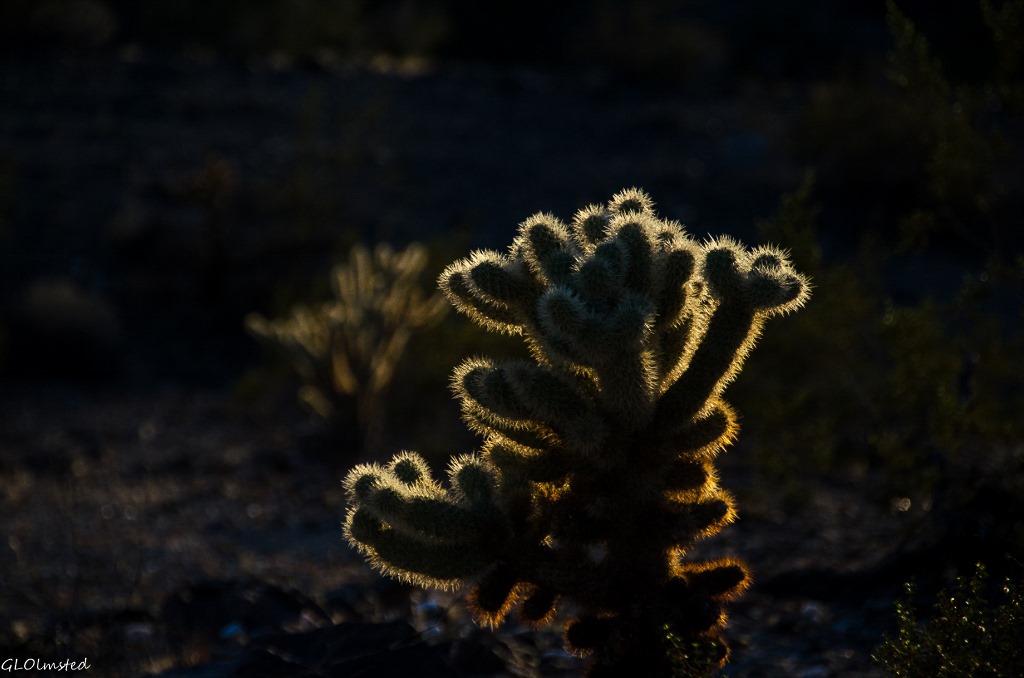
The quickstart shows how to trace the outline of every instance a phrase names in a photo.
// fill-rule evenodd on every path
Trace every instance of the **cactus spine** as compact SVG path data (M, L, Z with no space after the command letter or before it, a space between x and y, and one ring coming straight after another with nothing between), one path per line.
M576 616L565 625L565 640L570 649L593 656L591 675L700 675L726 660L723 603L741 593L751 580L744 564L732 559L696 563L683 558L687 548L736 519L733 498L718 486L712 461L737 433L736 415L720 396L749 353L766 318L801 307L809 295L809 281L794 271L782 252L769 246L750 250L728 237L697 243L677 223L658 219L648 196L636 188L618 192L606 206L587 206L568 225L545 213L526 219L507 254L481 250L447 268L439 286L455 307L488 329L521 335L532 350L533 361L468 360L455 370L452 383L468 425L485 438L481 452L452 461L447 489L433 479L421 456L405 451L386 466L361 464L344 480L351 505L344 525L347 539L384 573L422 585L448 587L471 584L470 600L479 621L496 625L521 600L520 617L533 624L548 620L562 599L572 600Z

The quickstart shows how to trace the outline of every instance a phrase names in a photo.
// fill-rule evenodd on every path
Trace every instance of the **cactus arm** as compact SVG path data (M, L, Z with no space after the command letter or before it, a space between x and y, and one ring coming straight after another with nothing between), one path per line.
M455 264L446 269L439 278L439 286L453 306L458 310L486 328L511 334L519 334L521 330L520 322L515 313L506 305L488 298L476 292L468 279L463 265Z
M467 578L477 573L491 561L493 555L472 542L451 542L433 543L417 540L394 529L390 529L365 509L356 509L350 513L344 525L344 532L350 543L370 559L371 564L385 573L406 582L441 588L452 588L460 585Z

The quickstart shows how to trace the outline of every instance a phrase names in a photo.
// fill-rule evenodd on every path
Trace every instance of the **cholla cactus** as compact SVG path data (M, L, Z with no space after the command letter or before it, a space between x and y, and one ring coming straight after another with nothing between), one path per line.
M383 426L384 399L396 367L413 333L440 320L447 308L441 295L426 296L418 279L426 263L426 249L415 243L398 253L386 245L380 245L371 253L365 246L357 245L351 250L348 264L339 264L332 270L331 281L334 299L316 307L296 306L288 317L269 321L256 313L246 317L246 326L253 335L283 353L303 383L299 391L299 398L325 420L334 420L347 409L354 408L366 445L372 448L379 444Z
M809 284L776 248L747 249L728 237L697 243L676 223L658 219L646 194L631 188L616 194L607 206L588 206L568 225L545 213L526 220L507 254L481 250L447 268L439 286L457 308L487 328L524 336L534 361L467 360L454 373L453 386L468 424L485 438L481 453L454 459L449 470L450 488L436 483L421 456L405 451L385 466L371 464L355 467L344 480L351 504L344 527L348 540L386 574L418 584L445 587L471 584L470 600L478 620L495 625L521 600L520 616L530 624L547 621L562 600L572 601L573 618L565 625L567 647L593 656L591 675L704 675L726 661L723 603L742 592L750 581L746 566L733 559L697 563L683 558L687 548L736 519L732 497L718 486L712 460L737 434L736 416L720 396L747 356L766 318L801 307L808 296Z

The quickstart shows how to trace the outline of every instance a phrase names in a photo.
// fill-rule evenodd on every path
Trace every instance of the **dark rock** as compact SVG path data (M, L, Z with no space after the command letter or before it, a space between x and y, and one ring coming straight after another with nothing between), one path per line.
M380 624L345 623L300 634L279 634L262 639L248 650L231 676L239 678L284 678L290 676L330 677L356 675L368 677L415 676L422 678L447 678L458 674L435 650L424 642L410 625L402 620Z
M206 580L184 587L173 594L164 602L160 616L165 625L170 642L189 656L197 656L197 650L212 647L225 638L245 638L271 634L291 629L304 629L331 624L331 618L317 604L298 592L285 590L263 582L242 580ZM235 630L229 634L222 633L227 627ZM203 658L209 651L199 651L198 656Z

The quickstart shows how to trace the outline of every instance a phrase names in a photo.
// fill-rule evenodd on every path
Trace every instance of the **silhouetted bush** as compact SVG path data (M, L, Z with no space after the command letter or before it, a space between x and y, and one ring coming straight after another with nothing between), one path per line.
M897 678L1015 678L1024 674L1024 591L1019 582L1007 578L997 590L995 599L989 599L991 587L985 568L979 565L969 577L959 577L955 586L940 593L929 619L919 619L912 601L915 587L907 585L907 598L895 605L899 628L895 637L887 637L873 657L887 675Z

